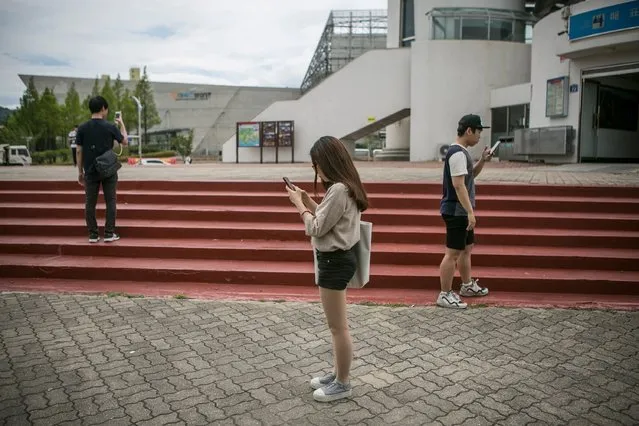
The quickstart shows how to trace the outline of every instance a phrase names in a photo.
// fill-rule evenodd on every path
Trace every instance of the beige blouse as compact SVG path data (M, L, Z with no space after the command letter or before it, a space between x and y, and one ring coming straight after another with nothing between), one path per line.
M313 247L322 252L328 252L340 249L347 250L353 247L360 239L360 225L361 213L358 209L355 200L349 196L347 187L342 183L335 183L327 191L322 201L318 206L314 216L307 214L303 215L307 236L310 236Z

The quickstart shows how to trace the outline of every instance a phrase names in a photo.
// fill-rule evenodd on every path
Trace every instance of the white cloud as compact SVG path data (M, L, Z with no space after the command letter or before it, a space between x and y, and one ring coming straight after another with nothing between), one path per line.
M103 74L128 76L129 67L147 65L151 80L219 84L257 85L299 87L331 9L386 9L387 0L190 0L144 0L139 1L111 0L99 4L82 0L3 0L0 4L0 105L16 106L24 88L17 74L32 74L92 77Z

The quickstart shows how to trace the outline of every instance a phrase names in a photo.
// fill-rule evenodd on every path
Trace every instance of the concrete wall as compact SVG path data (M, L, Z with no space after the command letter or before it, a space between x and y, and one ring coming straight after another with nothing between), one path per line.
M388 28L387 31L387 48L396 48L400 47L401 41L401 0L388 0L387 15Z
M411 161L425 161L437 159L438 145L455 142L457 123L461 116L470 113L479 114L484 122L490 123L491 91L496 88L526 83L530 80L530 45L515 43L494 41L450 40L429 40L414 42L411 49ZM486 129L482 136L482 141L473 151L473 156L478 157L483 147L490 143L490 130Z
M237 121L248 121L275 101L297 99L300 95L299 89L281 88L226 86L182 83L152 82L156 106L162 123L149 129L153 131L174 128L194 128L194 153L199 154L217 154L221 149L222 143L234 134ZM36 87L41 93L47 86L53 90L59 103L63 103L67 92L73 82L83 101L92 91L94 79L50 76L33 76ZM176 100L175 93L188 91L203 92L211 92L209 99L196 100ZM123 80L124 87L133 91L136 85L135 81ZM28 82L29 76L23 76L23 81ZM104 83L100 81L100 89Z
M529 83L524 83L522 84L500 88L492 90L490 96L490 108L496 108L514 105L530 104L532 93L532 85Z
M386 148L391 149L406 149L410 148L410 118L407 118L397 123L386 127ZM399 48L401 45L401 0L388 0L388 21L387 48ZM406 77L410 79L410 74Z
M541 127L571 125L579 135L582 83L582 71L618 64L639 62L639 30L632 30L594 37L569 43L567 34L558 35L567 28L565 22L561 17L561 12L559 11L545 17L536 24L533 35L531 81L533 87L530 114L530 127ZM561 76L569 76L570 84L578 84L578 92L569 94L568 113L567 117L551 118L545 116L546 102L546 80ZM590 0L572 6L571 10L573 14L619 3L615 0ZM552 156L544 159L548 162L566 163L579 161L578 139L575 139L573 153L565 156ZM557 56L563 52L568 52L568 58Z
M351 62L338 72L333 74L298 100L286 102L276 102L256 116L253 121L288 120L295 120L295 161L310 161L309 151L312 145L321 135L330 135L342 137L369 124L368 117L374 117L379 120L409 106L410 88L409 70L410 66L410 49L405 49L371 50ZM234 136L223 145L223 162L236 162L236 141ZM259 162L259 149L249 148L241 148L239 159L243 162ZM264 149L269 158L274 158L274 148ZM291 156L282 150L280 152L286 159Z

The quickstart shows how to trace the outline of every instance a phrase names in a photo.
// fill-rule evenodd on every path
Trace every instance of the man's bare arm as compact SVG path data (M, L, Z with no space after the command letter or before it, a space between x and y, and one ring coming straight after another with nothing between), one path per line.
M476 162L473 168L473 173L474 177L477 177L482 170L485 164L485 159L484 161L483 157L477 162Z
M486 162L491 160L493 155L490 151L490 148L486 147L482 153L482 155L479 161L474 165L473 169L473 173L474 177L477 177L482 170Z
M465 175L459 176L453 176L452 178L453 186L456 192L458 199L462 206L466 211L468 215L474 215L474 213L468 192L464 182Z

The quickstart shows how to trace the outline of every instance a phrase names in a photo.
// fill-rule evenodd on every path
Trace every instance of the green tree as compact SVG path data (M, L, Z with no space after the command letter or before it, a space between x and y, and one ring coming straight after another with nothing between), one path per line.
M120 109L122 113L122 118L126 126L128 132L137 131L138 119L137 106L135 102L131 97L132 95L128 88L125 89L121 99Z
M39 131L36 140L36 150L52 150L56 149L56 138L63 135L62 125L63 121L60 107L57 102L57 100L51 89L46 88L41 98L40 98L36 116Z
M135 96L139 99L142 104L142 115L141 113L142 126L144 130L144 143L148 143L148 138L147 133L149 128L161 123L161 121L154 99L153 91L150 82L148 78L146 66L145 65L143 72L143 76L138 82L135 89Z
M99 80L97 77L96 78L93 85L91 94L87 95L87 96L84 100L82 105L85 111L89 111L89 103L90 99L96 96L100 95Z
M124 88L119 72L113 86L113 92L115 96L115 102L113 107L114 111L122 111L123 107Z
M19 120L18 115L15 113L8 118L5 126L0 129L0 144L7 144L12 145L26 143L30 135L27 132L23 127L21 127L18 121Z
M118 105L117 104L117 98L115 94L111 85L110 79L111 78L107 77L104 82L101 93L102 98L103 96L107 102L109 106L109 112L106 118L109 122L114 120L114 115L117 110Z
M75 83L72 84L68 91L65 99L65 103L63 108L64 128L66 131L70 131L74 125L78 124L78 125L89 118L88 111L82 107L78 93L75 87Z
M33 149L29 141L33 140L38 134L39 129L38 120L38 113L40 98L39 94L35 86L33 78L30 78L24 93L20 100L20 105L14 113L9 118L6 125L1 134L2 143L14 144L23 143L28 143L30 148Z
M99 81L98 77L96 77L92 88L91 97L94 97L100 95Z
M8 121L9 117L14 111L14 110L0 106L0 125L5 125Z
M171 139L171 149L175 150L181 157L183 161L192 153L193 143L193 130L191 129L187 135L177 135Z

